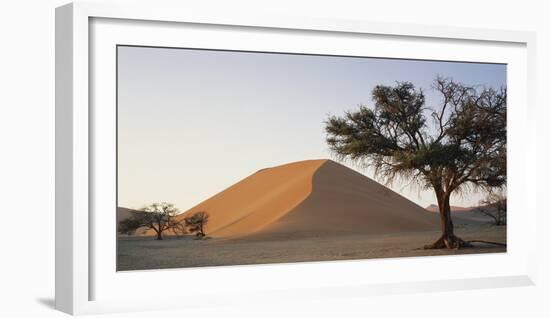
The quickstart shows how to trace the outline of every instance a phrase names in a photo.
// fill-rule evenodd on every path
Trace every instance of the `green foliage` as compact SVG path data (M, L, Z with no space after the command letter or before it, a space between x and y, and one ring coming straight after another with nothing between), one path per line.
M179 211L172 203L161 202L163 203L154 203L141 209L140 211L132 213L131 217L120 222L118 231L122 234L134 234L136 230L143 227L154 230L157 235L157 239L162 239L162 233L169 229L181 228L181 225L175 218Z
M131 217L123 220L119 222L119 225L118 230L120 234L126 234L133 235L136 231L138 228L143 227L144 222L141 221L139 217L135 217L134 215Z
M350 160L374 167L377 176L390 184L396 177L413 180L426 187L433 187L438 195L450 195L451 192L472 186L485 188L502 187L506 182L506 89L497 90L484 88L476 89L447 79L437 78L434 83L434 88L442 95L442 106L437 110L426 108L423 90L416 90L413 84L407 82L399 83L394 87L378 85L371 91L375 107L360 106L358 110L346 112L342 117L330 116L326 122L326 140L333 153L341 160ZM433 125L428 125L428 115L433 119Z

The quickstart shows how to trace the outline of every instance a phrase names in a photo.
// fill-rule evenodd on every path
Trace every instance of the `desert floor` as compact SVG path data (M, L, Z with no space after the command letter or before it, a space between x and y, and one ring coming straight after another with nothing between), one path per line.
M218 239L194 240L190 237L169 237L161 241L143 237L118 238L117 271L173 268L280 263L314 261L341 260L441 255L451 255L481 253L501 253L506 251L505 247L479 243L475 243L475 247L457 250L425 250L421 247L432 242L440 236L439 231L406 233L382 235L343 235L335 237L288 238L259 236L236 240ZM471 222L467 219L455 219L456 234L466 240L483 240L499 242L506 242L506 226L496 226L485 223Z

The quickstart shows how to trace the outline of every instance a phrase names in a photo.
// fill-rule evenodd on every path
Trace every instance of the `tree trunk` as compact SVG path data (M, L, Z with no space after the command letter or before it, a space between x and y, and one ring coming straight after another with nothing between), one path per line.
M156 232L157 234L156 240L163 240L162 233L161 231L158 231Z
M454 234L454 226L452 221L450 205L450 193L446 193L442 191L436 191L436 195L437 197L441 224L442 236L434 243L430 245L425 246L426 249L438 249L447 248L451 249L455 248L457 249L463 247L471 247L471 244L461 239Z
M438 199L439 211L440 215L441 227L443 236L449 237L454 235L454 225L452 221L450 205L450 195L442 194L440 199Z

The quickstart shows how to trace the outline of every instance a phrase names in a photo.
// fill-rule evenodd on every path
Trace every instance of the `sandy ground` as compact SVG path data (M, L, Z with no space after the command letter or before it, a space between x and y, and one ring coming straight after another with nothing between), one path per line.
M269 236L263 237L259 235L245 239L231 240L224 239L194 240L189 237L175 238L168 238L162 241L157 241L145 237L119 238L117 267L118 271L134 270L235 265L280 263L312 261L343 260L418 256L506 252L505 247L476 243L476 247L458 250L425 250L420 248L424 245L433 242L439 235L438 231L421 232L380 235L364 235L358 234L327 237L287 238ZM467 240L484 240L500 242L506 242L506 226L495 226L487 224L475 224L456 218L456 234Z

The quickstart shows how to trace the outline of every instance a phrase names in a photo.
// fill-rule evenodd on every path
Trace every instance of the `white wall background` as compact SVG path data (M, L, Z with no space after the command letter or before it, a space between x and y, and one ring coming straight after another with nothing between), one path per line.
M25 1L2 1L0 8L0 193L3 224L0 236L0 315L4 317L61 317L65 315L53 310L54 284L54 25L54 8L67 2L58 0L29 0ZM550 21L544 1L481 1L477 0L443 1L399 0L389 1L341 0L331 2L287 0L248 1L244 0L218 1L188 1L190 10L215 10L228 14L232 12L269 13L297 16L306 16L459 26L537 31L538 87L537 105L539 109L539 163L548 160L550 141L545 118L549 118L550 112L545 92L550 85ZM159 315L214 317L364 317L405 316L442 317L494 316L501 317L548 317L550 313L547 302L550 294L550 242L542 227L550 222L549 210L542 201L548 188L544 181L550 178L549 170L540 169L539 185L530 185L538 192L540 240L536 243L540 252L539 273L536 287L360 298L327 302L290 303L283 306L255 304L247 306L221 308L217 307L176 312L118 314L111 317L147 317ZM156 0L155 4L160 6L163 2Z

